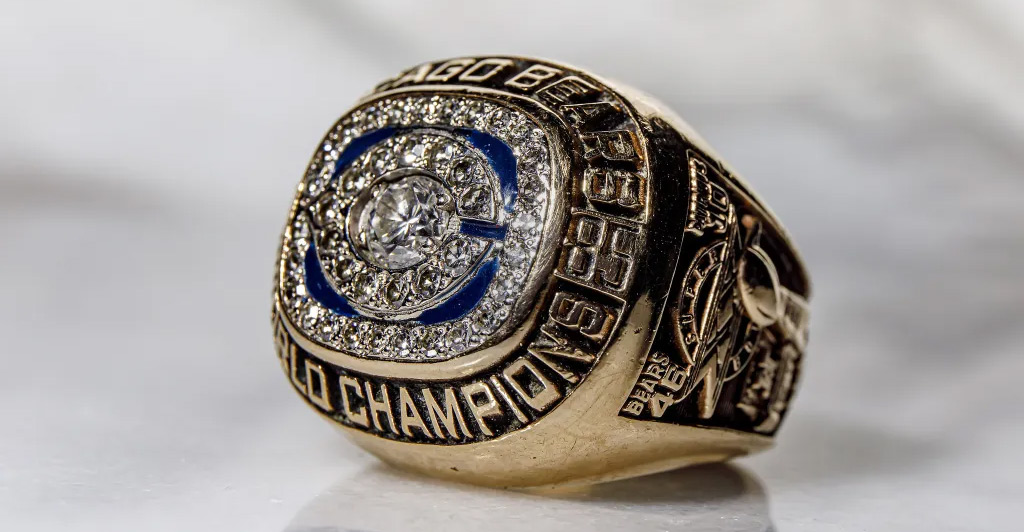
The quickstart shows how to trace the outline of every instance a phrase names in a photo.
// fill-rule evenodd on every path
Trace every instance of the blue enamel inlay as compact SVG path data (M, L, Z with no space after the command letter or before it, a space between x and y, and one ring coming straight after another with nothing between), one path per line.
M466 219L462 219L460 226L460 232L465 235L483 238L490 240L504 240L506 236L508 229L507 225L497 225L493 223Z
M464 317L480 302L497 271L499 264L497 259L492 259L481 266L474 275L473 279L449 299L433 308L423 311L415 321L425 325L435 324ZM348 302L346 298L334 290L325 277L316 254L315 244L311 243L304 259L306 274L306 284L311 297L333 312L346 317L361 316Z
M352 140L336 161L334 170L330 179L335 179L347 166L371 147L376 144L392 136L399 130L392 127L385 127L364 134Z
M481 150L488 159L499 178L504 209L511 214L518 192L518 186L516 158L511 148L501 140L491 135L475 130L457 127L456 132L461 135L475 147Z
M425 325L429 325L462 318L475 308L485 294L498 269L498 259L493 259L481 265L471 281L464 286L460 291L447 300L433 308L423 311L416 321Z
M304 259L306 283L311 297L330 310L340 315L350 317L358 316L359 314L348 302L346 298L333 289L324 275L316 253L315 244L311 242Z

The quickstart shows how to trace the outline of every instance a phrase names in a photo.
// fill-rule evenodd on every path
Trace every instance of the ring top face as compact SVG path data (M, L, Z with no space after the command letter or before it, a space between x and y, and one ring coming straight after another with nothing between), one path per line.
M376 98L354 109L334 126L316 152L302 182L284 235L280 267L279 299L291 322L307 337L328 348L364 358L416 362L450 359L504 339L529 309L530 301L521 301L534 266L547 216L552 176L552 160L544 130L523 111L479 96L419 93Z

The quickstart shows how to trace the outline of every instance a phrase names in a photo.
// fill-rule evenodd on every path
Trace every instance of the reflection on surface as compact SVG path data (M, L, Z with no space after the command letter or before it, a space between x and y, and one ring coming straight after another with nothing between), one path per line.
M618 531L683 530L690 532L764 532L773 530L766 494L760 482L750 473L734 465L715 464L677 470L660 474L565 491L540 493L488 489L443 482L405 474L379 464L342 479L303 508L284 532L376 532L416 530L479 531L493 532L527 530L531 532L613 530Z

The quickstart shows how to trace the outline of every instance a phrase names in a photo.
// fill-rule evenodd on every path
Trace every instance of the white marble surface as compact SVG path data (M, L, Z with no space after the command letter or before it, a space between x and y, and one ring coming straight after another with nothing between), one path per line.
M0 530L217 531L561 530L1020 531L1024 440L1021 411L1024 226L1024 6L1015 0L815 2L503 2L189 1L5 2L0 24L0 415ZM267 320L271 263L293 186L320 133L359 95L383 77L420 60L488 51L547 56L583 65L651 92L678 110L762 191L800 243L816 280L812 337L803 387L775 450L730 466L710 466L547 497L452 486L393 473L351 446L291 395L273 357Z

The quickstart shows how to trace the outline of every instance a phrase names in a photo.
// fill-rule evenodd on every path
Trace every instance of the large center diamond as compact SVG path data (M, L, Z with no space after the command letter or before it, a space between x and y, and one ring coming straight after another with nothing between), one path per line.
M358 231L366 252L370 255L367 259L383 268L392 270L412 267L422 262L440 246L449 232L450 209L444 207L451 202L446 188L432 176L422 173L412 173L393 180L385 180L373 186L369 196L358 217Z

